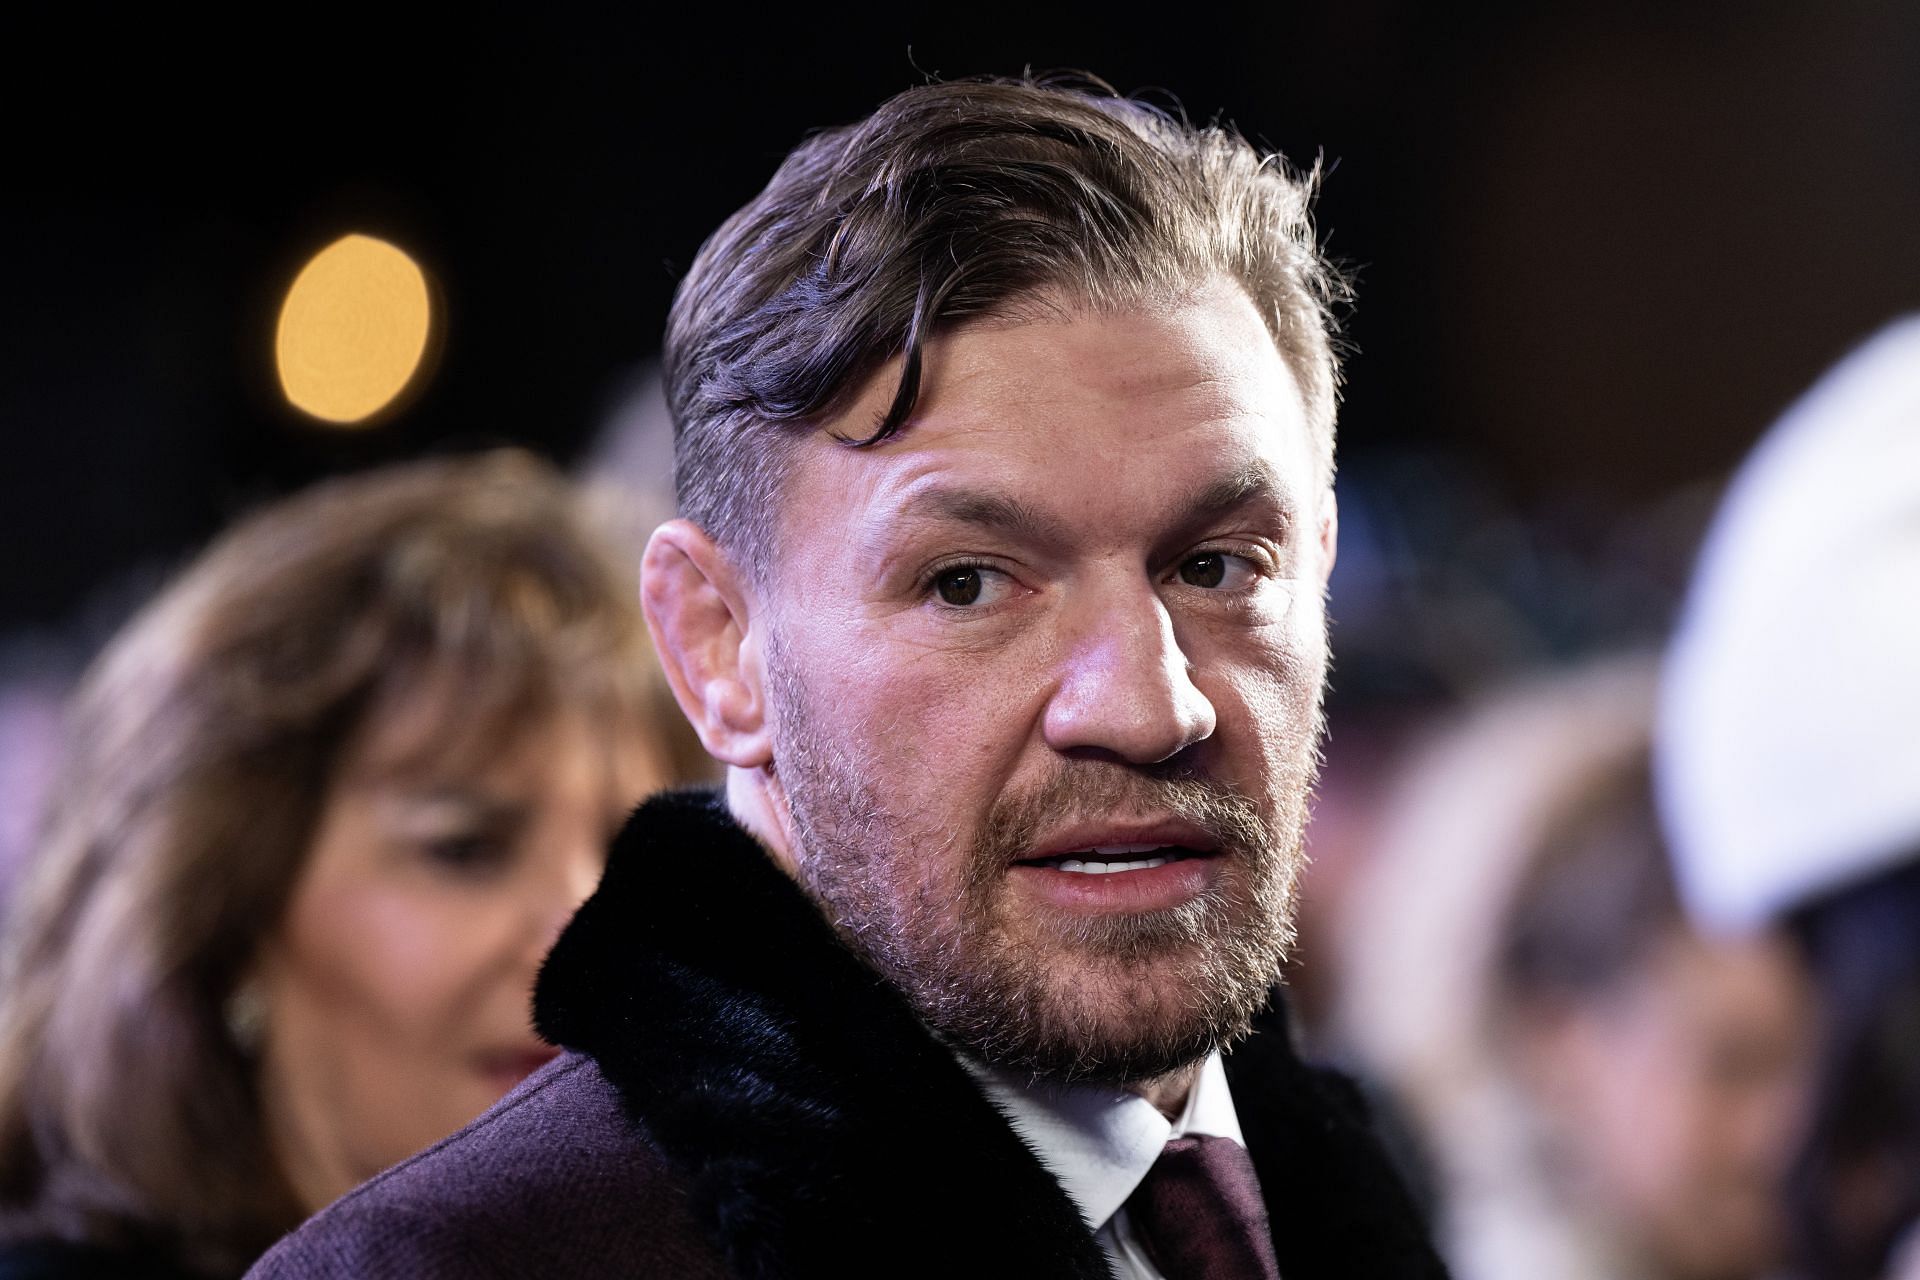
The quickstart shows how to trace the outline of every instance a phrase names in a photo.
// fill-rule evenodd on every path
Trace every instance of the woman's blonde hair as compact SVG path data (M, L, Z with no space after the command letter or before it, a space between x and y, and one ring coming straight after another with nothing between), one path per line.
M704 774L704 757L654 667L632 581L560 476L523 453L422 462L320 486L247 519L218 541L113 642L79 690L40 848L13 905L0 968L0 1232L163 1252L194 1271L235 1274L302 1215L268 1148L251 1063L222 1013L286 906L344 743L385 706L428 687L443 689L431 750L480 761L558 705L583 706L608 723L634 727L658 745L663 774L677 781Z

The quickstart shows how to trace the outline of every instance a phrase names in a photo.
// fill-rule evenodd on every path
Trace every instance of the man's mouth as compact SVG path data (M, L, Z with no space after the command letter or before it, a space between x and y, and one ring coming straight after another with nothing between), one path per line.
M1095 846L1054 856L1020 861L1020 865L1083 875L1099 875L1155 869L1176 862L1209 855L1204 851L1180 846L1146 843Z
M1043 838L1027 857L1014 860L1008 871L1016 893L1049 909L1080 915L1136 914L1177 907L1218 884L1223 873L1222 851L1205 830L1184 821L1166 818L1154 820L1105 820L1067 826Z

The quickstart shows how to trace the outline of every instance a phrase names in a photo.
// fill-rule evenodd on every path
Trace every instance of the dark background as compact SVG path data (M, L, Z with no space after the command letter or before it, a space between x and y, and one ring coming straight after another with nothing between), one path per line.
M187 25L110 10L27 12L2 35L8 195L0 206L0 636L83 649L219 526L245 507L318 476L433 450L513 440L573 462L658 339L677 275L716 223L753 193L808 127L845 121L922 78L1075 66L1226 119L1299 161L1326 160L1320 227L1360 284L1342 434L1343 556L1335 593L1338 699L1449 694L1535 660L1658 636L1716 484L1773 416L1849 345L1920 299L1920 6L1902 2L1439 6L1375 2L1086 9L804 11L772 20L741 8L470 10L434 23L383 10L276 10L271 25ZM421 261L441 292L446 338L438 370L404 412L376 431L344 432L313 426L279 400L271 368L272 323L284 288L308 254L349 230L390 237Z

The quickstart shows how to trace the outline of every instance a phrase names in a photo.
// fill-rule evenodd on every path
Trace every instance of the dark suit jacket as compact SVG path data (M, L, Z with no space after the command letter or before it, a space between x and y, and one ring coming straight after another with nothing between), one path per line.
M465 1130L345 1196L275 1248L250 1275L352 1277L935 1277L1003 1280L1107 1277L1106 1260L1065 1193L899 996L844 948L812 904L708 794L657 798L639 811L616 842L604 882L557 943L540 976L534 1004L541 1033L570 1050ZM1295 1058L1278 1007L1261 1031L1227 1057L1234 1099L1268 1203L1285 1280L1437 1278L1443 1274L1410 1203L1365 1128L1351 1087Z
M144 1251L48 1239L16 1241L0 1246L0 1280L194 1280L192 1276L159 1250Z

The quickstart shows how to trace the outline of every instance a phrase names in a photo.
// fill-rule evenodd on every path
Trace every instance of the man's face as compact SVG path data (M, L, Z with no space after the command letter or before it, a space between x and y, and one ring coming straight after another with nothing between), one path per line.
M1243 1031L1276 976L1287 940L1326 661L1322 592L1331 557L1331 512L1298 388L1244 292L1218 282L1152 308L970 326L929 345L921 407L896 438L857 451L818 433L801 444L782 488L777 547L758 616L774 742L772 771L783 856L846 938L952 1043L993 1063L1042 1075L1128 1081L1163 1075ZM893 391L885 369L843 419L844 433L865 434Z

